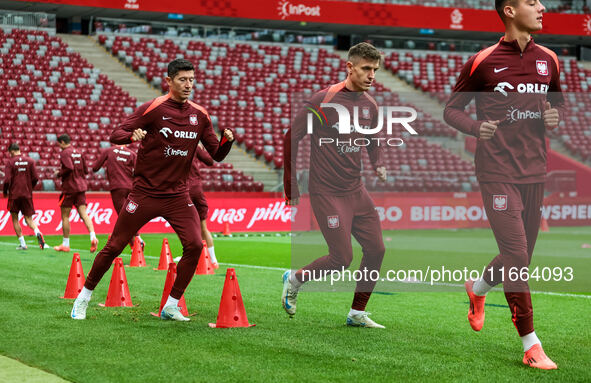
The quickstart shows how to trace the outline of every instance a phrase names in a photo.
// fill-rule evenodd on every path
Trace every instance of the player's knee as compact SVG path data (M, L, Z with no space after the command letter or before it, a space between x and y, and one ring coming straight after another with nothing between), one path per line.
M201 253L203 248L203 245L201 241L193 240L191 240L183 246L183 255L186 256L197 259Z

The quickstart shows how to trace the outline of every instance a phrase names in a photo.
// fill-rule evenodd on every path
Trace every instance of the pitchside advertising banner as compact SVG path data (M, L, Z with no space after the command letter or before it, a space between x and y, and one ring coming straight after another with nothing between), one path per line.
M502 32L503 27L494 10L481 10L457 8L423 7L418 13L416 6L387 4L358 3L347 1L270 0L259 0L255 3L242 0L175 2L164 2L157 0L53 0L45 1L41 2L82 6L168 13L255 19L298 21L354 25L363 25L412 28L425 28L467 31ZM591 35L591 15L549 13L544 15L544 30L540 33L562 35Z
M384 230L409 229L466 228L489 227L479 193L371 193ZM317 230L318 227L307 198L303 198L298 206L291 208L285 205L284 199L275 193L258 193L254 196L229 195L222 193L208 193L209 210L208 227L213 232L222 232L227 222L232 232L304 231ZM591 226L591 197L556 197L548 198L542 210L542 215L548 222L550 226ZM35 212L33 218L46 235L61 234L61 220L59 208L57 204L59 193L34 193ZM93 221L96 232L100 234L111 234L116 220L116 216L109 193L87 193L88 212ZM142 228L141 233L164 233L173 231L168 223L162 218L156 218ZM14 235L9 213L6 209L6 199L0 212L0 235ZM71 214L72 234L87 234L86 228L74 209ZM21 216L20 221L27 235L31 235L32 231L28 228Z

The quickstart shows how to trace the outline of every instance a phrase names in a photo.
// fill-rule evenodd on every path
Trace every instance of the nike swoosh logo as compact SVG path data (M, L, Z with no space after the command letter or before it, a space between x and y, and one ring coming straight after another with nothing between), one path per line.
M499 69L495 68L494 69L494 73L498 73L503 71L507 69L508 69L508 67L504 67Z
M192 204L188 204L188 208L189 207L195 206Z
M162 119L165 120L169 120L173 118L171 117L164 117L163 115Z

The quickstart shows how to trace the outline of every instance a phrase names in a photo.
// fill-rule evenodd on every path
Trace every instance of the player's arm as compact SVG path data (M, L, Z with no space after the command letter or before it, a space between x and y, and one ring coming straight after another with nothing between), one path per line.
M218 139L213 129L209 116L207 116L209 122L208 125L204 128L201 140L205 149L211 156L216 162L220 162L226 157L230 150L234 141L234 138L232 130L227 128L223 130L223 134L219 142Z
M148 126L151 122L155 113L153 111L146 113L147 110L154 100L152 102L148 102L136 109L133 113L126 117L124 121L116 128L112 132L110 136L110 142L118 145L125 144L129 144L144 139L148 131Z
M5 164L5 175L3 187L3 197L7 199L10 187L10 186L12 174L12 166L10 161L6 161Z
M370 144L366 147L369 157L370 161L375 172L378 177L381 181L387 181L387 170L384 164L383 159L383 147L374 140L372 140ZM373 115L372 124L372 128L377 126L378 121L378 112L377 107ZM378 132L378 138L382 135Z
M308 110L303 106L295 117L291 126L285 134L283 143L284 149L283 165L284 169L283 179L285 196L288 205L293 206L298 205L300 194L297 182L297 175L295 167L295 164L292 164L292 158L297 155L299 147L299 143L304 137L307 131L307 118ZM315 124L315 120L313 120L314 128L318 128Z
M63 178L69 175L73 170L74 169L74 165L70 154L67 152L62 151L60 154L61 169L57 172L57 177Z
M464 66L453 89L452 94L446 105L444 112L444 119L449 125L465 134L471 135L478 138L485 139L489 139L493 136L499 121L479 121L472 119L470 115L465 111L465 107L470 103L474 96L474 92L479 90L478 70L471 74L472 65L476 56L475 54Z
M546 101L544 107L543 118L546 129L551 130L559 126L560 121L564 120L565 111L563 94L561 88L559 67L555 64L554 60L550 60L553 66L552 76Z
M104 164L108 156L109 149L105 149L101 151L101 153L95 162L92 168L93 172L97 173Z
M37 184L39 179L38 178L38 174L36 168L35 162L33 161L31 161L31 179L32 187L34 188Z
M201 147L201 145L198 145L196 152L196 156L198 160L209 166L211 166L215 163L213 159L206 150Z

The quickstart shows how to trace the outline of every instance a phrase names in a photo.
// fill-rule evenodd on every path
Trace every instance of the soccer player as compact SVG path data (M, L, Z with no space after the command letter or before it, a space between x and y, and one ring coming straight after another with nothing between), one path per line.
M28 226L33 229L38 241L40 248L44 249L46 245L42 234L32 218L34 211L32 195L32 190L38 182L38 178L34 160L27 156L21 154L18 143L11 143L8 148L9 153L11 158L6 162L6 167L5 178L3 186L3 194L4 198L8 198L7 208L10 212L13 226L20 244L16 249L19 250L27 250L27 246L23 236L22 229L18 221L19 212L22 212L25 221Z
M213 267L216 269L219 267L214 248L213 238L207 227L208 206L207 201L205 198L201 182L201 176L199 172L200 163L203 163L209 166L213 165L213 160L209 154L199 145L192 163L192 165L188 180L189 190L190 197L199 215L202 237L206 242Z
M68 134L61 134L57 140L61 150L60 157L61 169L55 173L62 181L62 192L59 199L59 204L61 211L63 230L63 241L61 245L53 247L56 251L65 252L70 252L70 223L69 219L72 206L75 206L89 233L91 242L90 252L94 252L97 250L98 240L95 234L92 220L88 216L86 210L86 198L87 182L85 177L88 172L84 156L76 149L72 146L70 138Z
M487 292L495 285L502 283L513 321L523 344L524 355L523 363L535 368L556 369L556 365L544 352L534 330L532 302L527 281L509 276L510 269L519 271L529 266L540 225L546 170L545 130L557 128L560 118L560 112L564 103L560 87L559 61L555 53L533 42L531 33L541 29L544 6L537 0L496 0L495 7L505 26L505 34L498 43L481 51L468 60L461 73L444 113L445 119L454 128L479 138L474 161L486 213L501 253L491 261L480 279L467 281L465 285L470 301L468 319L474 331L480 331L484 322L484 305ZM475 96L478 120L474 120L464 111L465 107Z
M360 270L367 269L367 274L375 270L379 272L385 251L379 217L373 202L361 180L361 147L346 145L320 145L320 138L346 141L364 137L361 133L340 134L335 125L339 123L339 117L333 107L322 110L326 117L326 123L321 124L314 120L311 148L309 186L311 207L329 248L329 254L296 271L288 270L283 275L282 306L291 317L295 314L299 287L315 275L327 273L349 267L353 257L351 239L351 233L362 246L363 254ZM313 96L298 113L291 128L287 131L284 140L284 187L288 205L296 206L300 198L292 155L297 156L298 143L306 136L308 107L318 110L322 103L336 103L346 108L352 117L354 105L360 109L359 124L376 127L379 109L373 98L366 92L371 86L381 62L381 56L378 50L368 43L360 43L350 48L346 65L347 75L346 80L321 91ZM374 328L385 328L369 318L365 308L377 281L361 279L357 284L351 309L346 320L347 325ZM373 167L380 180L386 180L386 169L381 163L381 149L372 143L367 149Z
M98 172L101 167L105 166L113 205L118 215L126 199L131 191L133 179L133 174L136 158L137 156L135 152L124 145L115 145L101 152L101 154L92 167L93 172ZM143 248L143 242L140 237L141 244Z
M183 255L178 264L177 275L169 296L161 313L161 318L166 320L189 321L181 314L178 303L194 274L203 247L199 227L199 217L188 194L187 179L199 140L215 161L223 160L231 148L234 138L231 129L225 129L220 142L215 134L209 115L205 109L189 100L193 86L195 73L193 63L183 59L176 59L169 63L166 80L170 89L168 94L157 98L142 105L111 133L110 141L115 144L127 144L137 141L141 142L135 167L133 187L124 206L119 213L112 235L105 246L97 255L82 290L73 305L71 315L72 319L85 319L87 307L93 291L115 258L119 255L133 235L145 224L155 217L161 216L167 220L178 235L183 247Z

